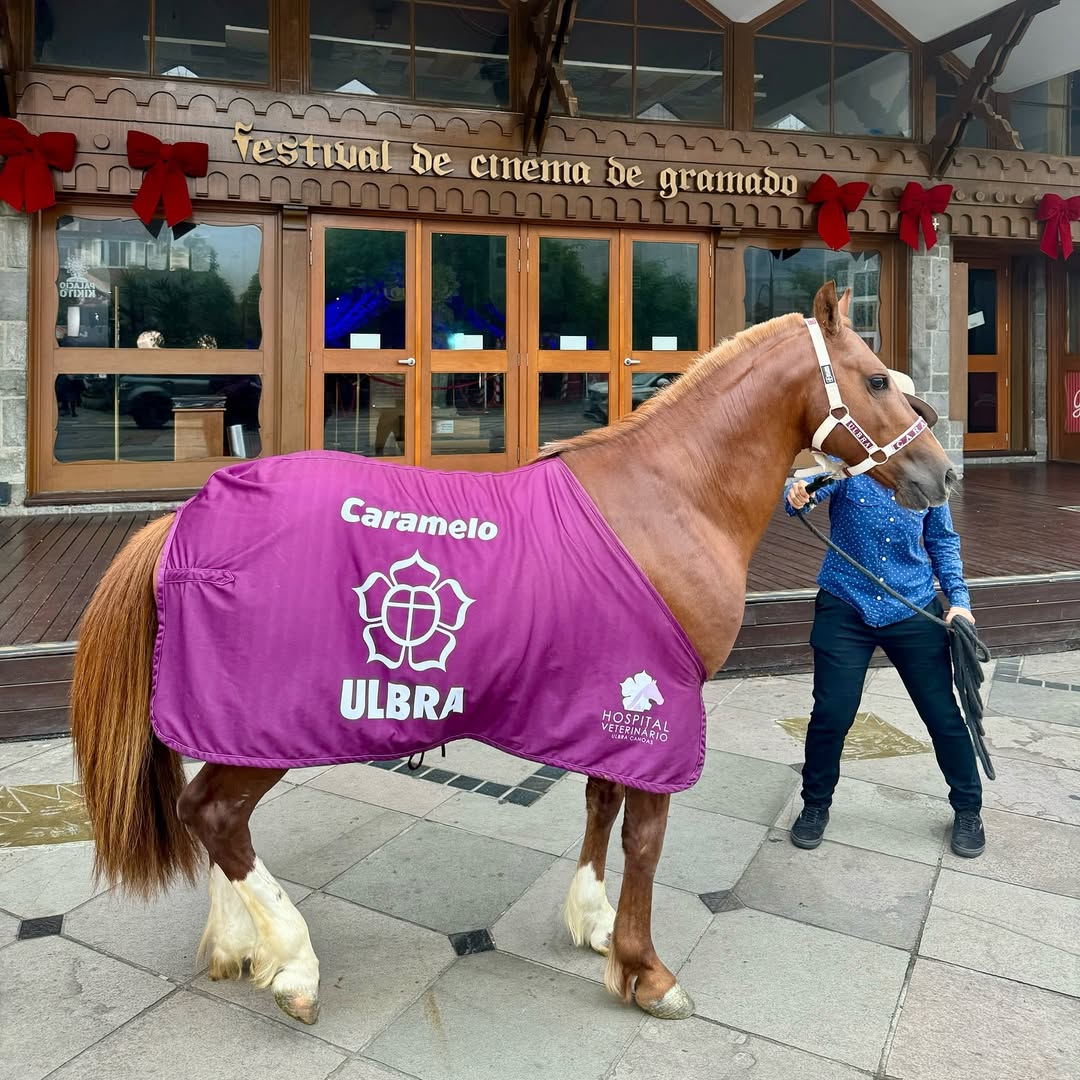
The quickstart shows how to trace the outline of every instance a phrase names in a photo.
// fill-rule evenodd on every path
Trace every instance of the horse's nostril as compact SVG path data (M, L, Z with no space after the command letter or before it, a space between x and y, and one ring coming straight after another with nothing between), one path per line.
M954 468L948 468L945 474L945 481L947 485L952 486L956 484L959 478Z

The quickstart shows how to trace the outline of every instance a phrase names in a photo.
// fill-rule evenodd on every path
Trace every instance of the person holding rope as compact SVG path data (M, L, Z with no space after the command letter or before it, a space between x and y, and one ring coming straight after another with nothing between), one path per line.
M814 654L813 708L806 739L802 792L804 807L791 829L792 843L807 850L820 846L827 825L845 738L856 717L871 656L879 645L896 669L928 730L955 815L951 838L951 849L961 857L978 857L986 847L981 815L982 788L972 743L954 695L948 630L916 614L829 550L820 571L810 643ZM828 497L832 540L864 566L876 568L879 580L950 624L958 615L974 623L960 556L960 542L947 504L920 511L907 510L896 504L894 493L865 473L831 483L810 495L803 480L790 481L785 490L785 509L790 516ZM905 374L888 372L905 393L914 395L914 386ZM935 592L935 577L950 602L947 616Z

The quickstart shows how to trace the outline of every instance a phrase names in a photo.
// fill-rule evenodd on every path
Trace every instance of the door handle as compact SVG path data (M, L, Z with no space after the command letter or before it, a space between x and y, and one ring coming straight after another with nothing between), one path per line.
M397 362L399 365L413 367L416 365L416 361L414 357L409 357L400 359Z
M630 357L626 357L623 361L624 366L630 367L632 366L639 365L641 361Z

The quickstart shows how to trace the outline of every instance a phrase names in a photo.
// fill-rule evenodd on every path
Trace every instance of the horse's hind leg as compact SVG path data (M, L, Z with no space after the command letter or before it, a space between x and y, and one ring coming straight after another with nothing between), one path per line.
M611 781L589 778L586 790L587 825L576 872L563 909L563 917L575 946L587 945L602 955L607 955L615 919L615 911L608 900L604 881L607 852L612 825L623 803L624 787Z
M218 865L211 861L209 879L210 907L207 924L198 948L198 957L207 959L209 978L214 981L240 978L251 973L258 938L254 923L235 888Z
M224 882L213 875L220 873L238 898L255 933L254 951L251 957L251 976L258 987L270 986L280 1008L292 1017L312 1025L318 1016L319 967L303 917L254 852L248 826L249 817L260 799L284 774L284 770L267 770L207 764L184 790L179 801L180 816L202 841L215 865L211 872L212 900L219 899L221 913L229 916L234 927L239 921L231 899L223 889ZM245 943L223 945L224 960L243 952Z
M693 1014L694 1006L691 999L656 954L651 937L651 915L654 875L661 853L666 825L670 796L650 794L637 789L627 789L623 830L624 876L604 981L610 992L626 1000L633 996L643 1010L661 1019L683 1019Z

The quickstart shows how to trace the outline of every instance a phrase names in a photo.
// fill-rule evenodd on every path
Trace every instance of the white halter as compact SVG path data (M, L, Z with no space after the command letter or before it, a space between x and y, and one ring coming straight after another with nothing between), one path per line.
M806 318L805 322L810 333L827 394L830 412L815 432L811 446L819 466L796 471L795 475L800 478L820 473L822 469L835 475L850 477L864 473L885 462L929 427L921 416L904 432L885 447L879 447L854 419L843 402L833 371L823 334L816 318ZM854 467L830 460L823 452L823 442L836 427L842 427L855 437L867 451L868 457Z

